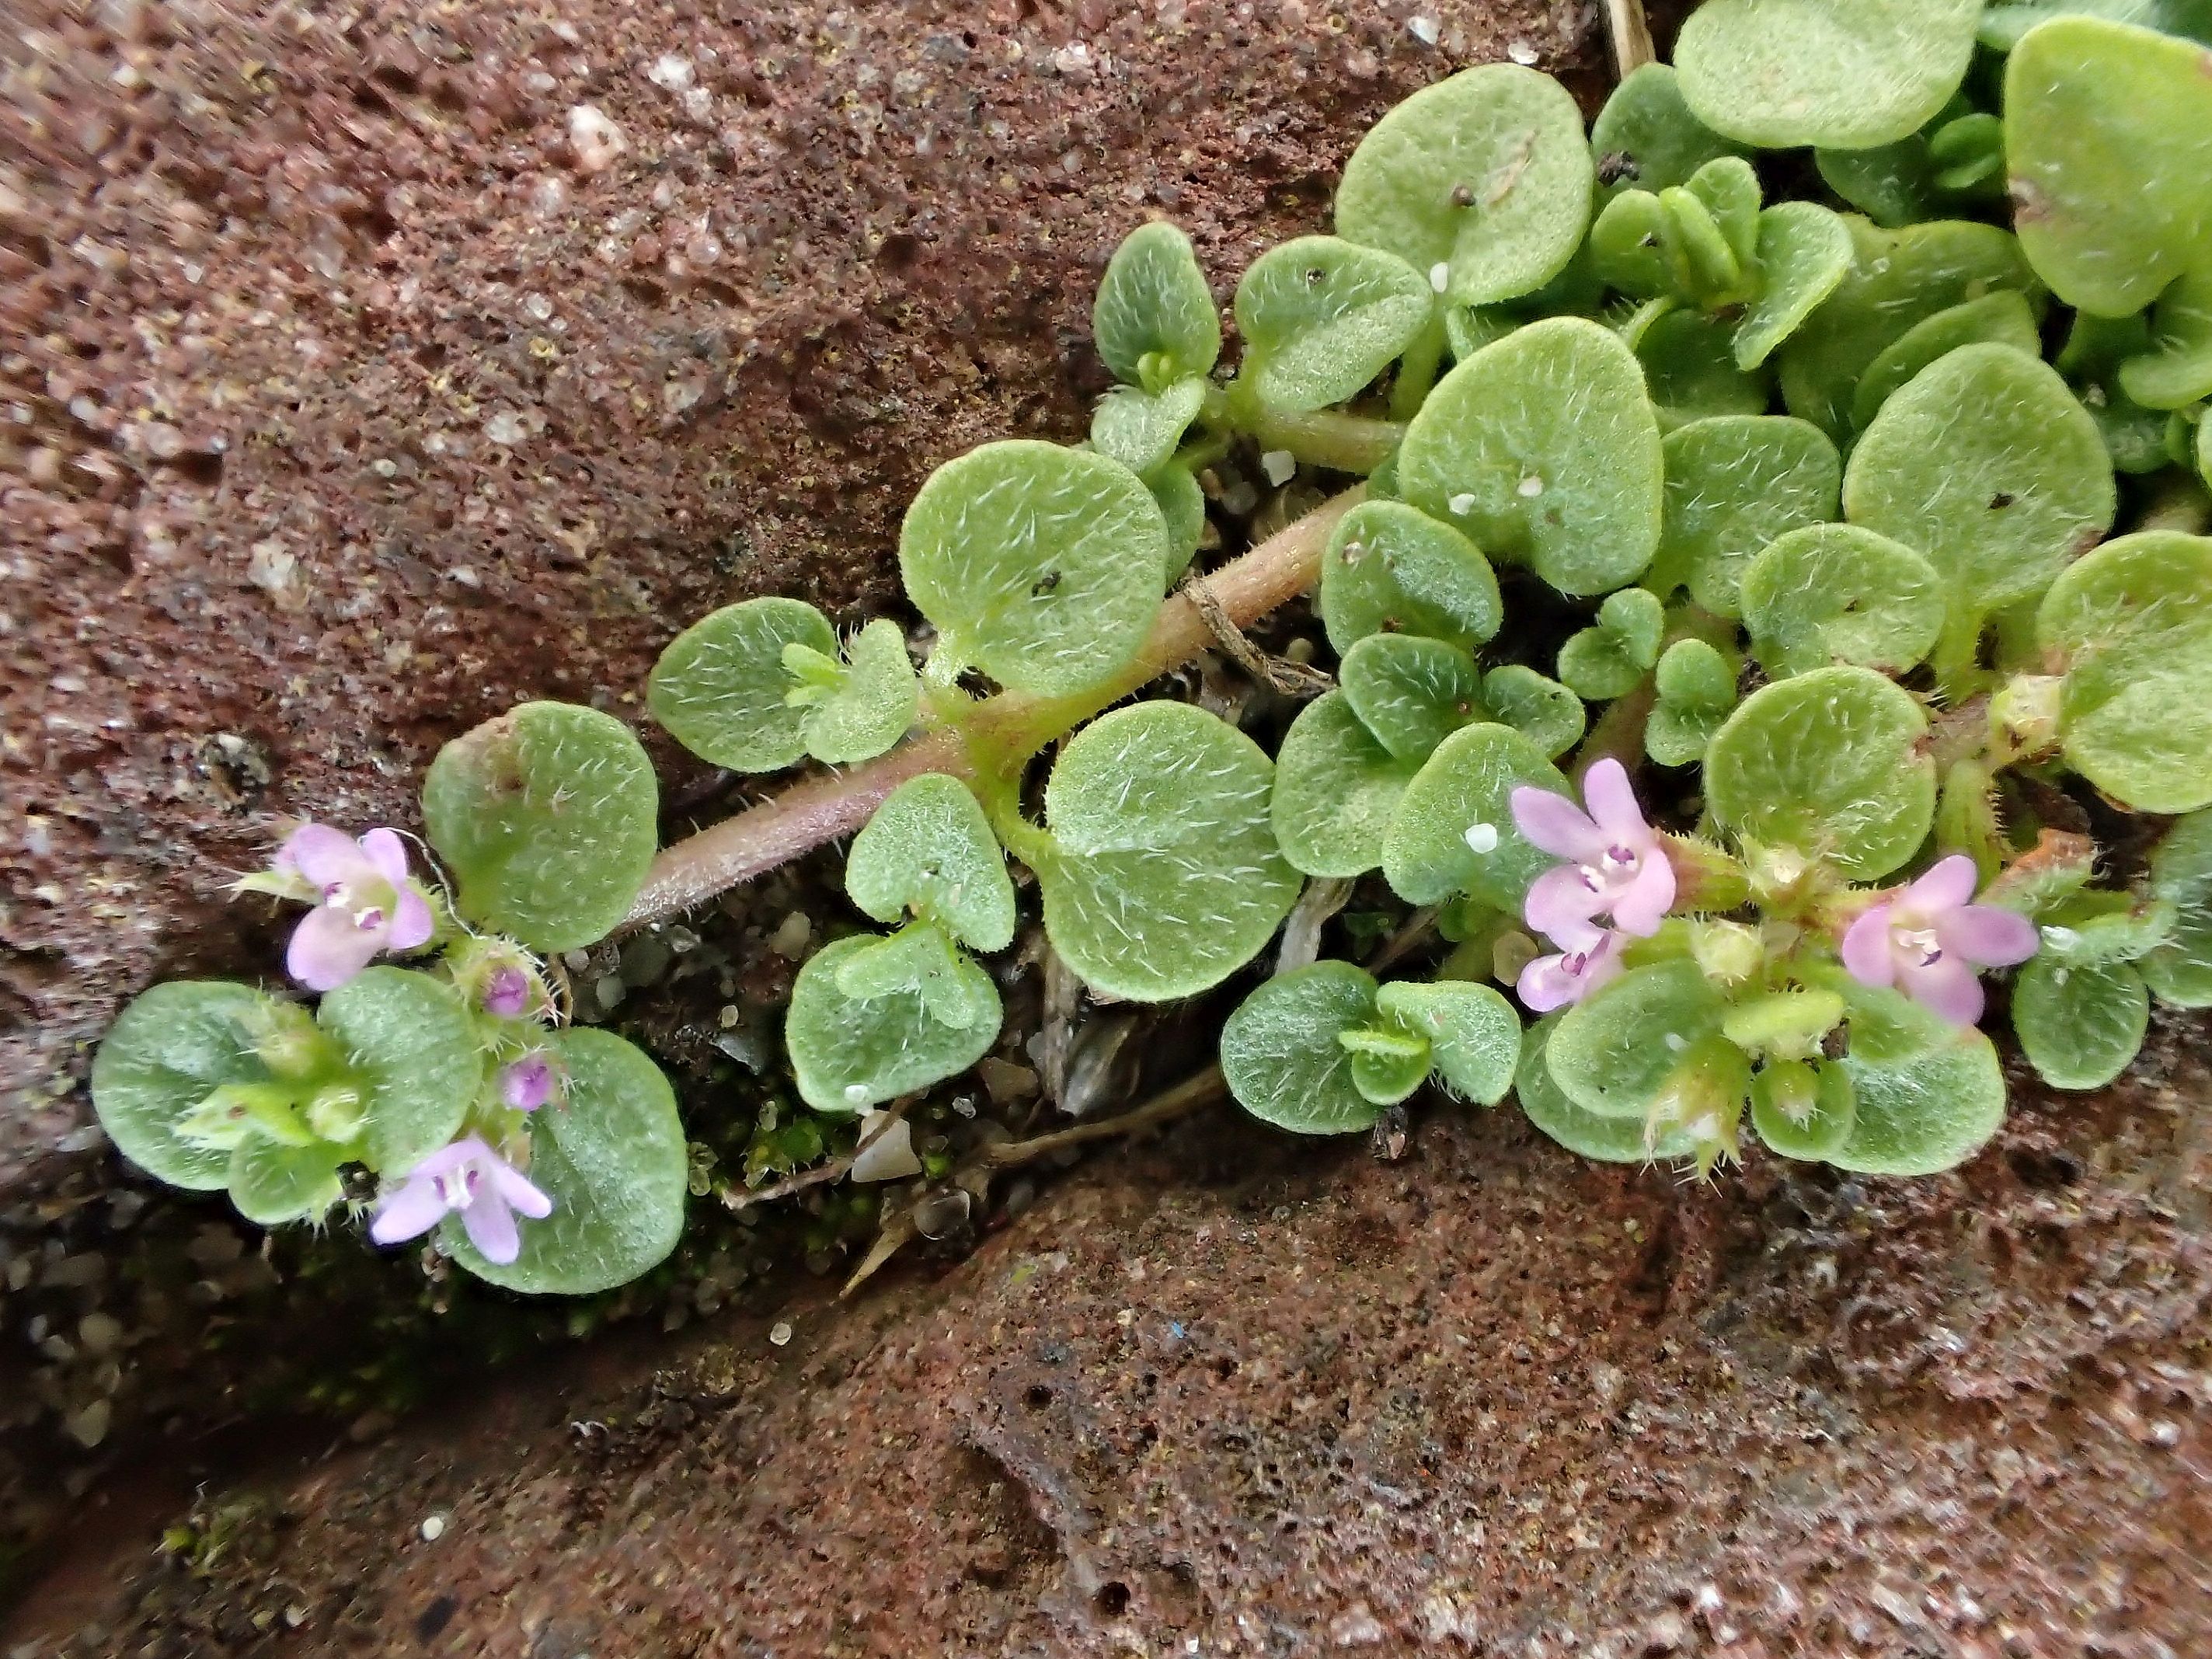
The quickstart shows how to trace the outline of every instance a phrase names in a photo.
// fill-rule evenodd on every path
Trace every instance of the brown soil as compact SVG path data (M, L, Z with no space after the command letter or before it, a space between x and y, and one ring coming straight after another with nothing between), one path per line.
M769 590L807 593L850 619L886 605L896 514L931 464L989 435L1076 433L1098 377L1087 345L1088 295L1114 241L1148 213L1177 217L1223 284L1267 241L1319 225L1350 137L1407 90L1516 42L1589 76L1596 7L1486 0L999 0L477 6L13 0L0 41L0 1269L68 1212L133 1196L83 1132L83 1047L124 996L187 967L255 972L271 924L221 895L290 814L411 823L413 780L437 744L521 696L597 697L626 714L659 643L712 604ZM356 1652L631 1656L1082 1652L2191 1654L2207 1647L2208 1164L2203 1023L2167 1025L2125 1086L2085 1102L2029 1091L1999 1146L1943 1181L1868 1183L1759 1165L1710 1192L1576 1163L1504 1114L1431 1118L1402 1164L1267 1139L1225 1114L1085 1171L942 1279L897 1276L847 1312L817 1305L668 1340L625 1334L537 1376L471 1384L371 1449L260 1458L237 1486L110 1482L71 1516L77 1547L15 1615L0 1651L169 1655ZM603 109L628 146L603 172L577 167L568 111ZM27 1355L20 1297L3 1291L0 1395ZM149 1569L155 1532L190 1506L191 1541Z

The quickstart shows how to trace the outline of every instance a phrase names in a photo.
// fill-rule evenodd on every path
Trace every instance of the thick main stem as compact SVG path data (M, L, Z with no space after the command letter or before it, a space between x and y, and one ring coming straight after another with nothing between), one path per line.
M884 755L845 771L813 777L664 850L658 855L620 931L662 921L834 840L858 830L899 784L931 771L973 779L981 758L995 767L1025 757L1210 647L1214 636L1197 604L1181 592L1167 599L1139 653L1109 680L1081 694L1054 698L1006 691L975 705L960 732L943 729L911 738ZM1220 610L1239 626L1247 626L1315 585L1329 532L1364 491L1358 486L1337 496L1203 580Z

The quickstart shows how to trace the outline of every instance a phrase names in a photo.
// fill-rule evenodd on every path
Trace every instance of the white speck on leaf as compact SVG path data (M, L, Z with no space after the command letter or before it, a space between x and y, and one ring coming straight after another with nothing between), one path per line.
M1450 279L1450 268L1448 261L1437 261L1431 269L1429 275L1431 286L1434 293L1442 294L1448 290Z
M1478 822L1470 825L1464 833L1464 840L1470 849L1480 854L1486 854L1495 851L1499 843L1499 831L1493 823Z

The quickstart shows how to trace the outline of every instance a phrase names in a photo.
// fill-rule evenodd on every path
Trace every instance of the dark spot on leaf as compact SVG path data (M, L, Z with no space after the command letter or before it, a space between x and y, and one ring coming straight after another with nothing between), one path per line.
M1041 598L1050 594L1058 589L1061 578L1060 572L1055 570L1044 573L1030 588L1030 598Z
M1309 268L1304 274L1304 282L1309 288L1317 287L1325 280L1328 273L1324 268L1316 266Z
M1998 510L2012 505L2017 498L2011 492L1999 491L1990 497L1989 506L1991 510Z

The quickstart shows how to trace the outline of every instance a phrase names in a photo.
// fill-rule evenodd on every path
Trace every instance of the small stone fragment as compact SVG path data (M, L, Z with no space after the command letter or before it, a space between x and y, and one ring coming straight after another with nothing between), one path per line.
M586 174L595 174L607 169L628 148L627 141L614 123L594 105L580 104L571 108L568 119L569 145L576 167Z
M1436 46L1440 37L1440 24L1437 18L1425 15L1417 15L1409 19L1407 27L1409 31L1419 41L1426 46Z
M1262 469L1270 483L1278 487L1286 484L1297 473L1297 459L1289 450L1271 450L1264 453L1261 458Z
M788 1321L778 1321L768 1333L769 1340L773 1346L780 1347L788 1345L793 1336L793 1328Z

